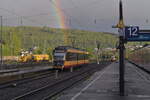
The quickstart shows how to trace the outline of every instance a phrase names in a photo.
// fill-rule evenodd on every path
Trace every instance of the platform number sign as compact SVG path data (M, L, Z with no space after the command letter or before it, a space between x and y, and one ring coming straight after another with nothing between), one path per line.
M150 41L150 32L140 32L139 27L137 26L127 26L127 28L126 26L124 30L125 34L125 39L128 41L134 41L132 42L137 41Z
M138 26L135 26L131 27L125 27L125 34L127 38L133 38L131 37L135 38L133 37L138 37L139 33L139 27Z

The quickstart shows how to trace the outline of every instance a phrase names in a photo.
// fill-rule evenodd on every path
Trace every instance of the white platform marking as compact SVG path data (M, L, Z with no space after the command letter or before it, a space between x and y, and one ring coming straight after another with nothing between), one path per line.
M88 89L94 82L101 78L104 73L112 67L112 64L105 69L103 70L105 71L101 72L101 74L91 82L78 93L74 96L70 99L73 100L74 100L81 95L81 93Z

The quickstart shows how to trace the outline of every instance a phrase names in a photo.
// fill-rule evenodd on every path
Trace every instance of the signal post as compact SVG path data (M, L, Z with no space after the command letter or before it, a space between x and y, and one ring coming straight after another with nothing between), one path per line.
M125 94L124 90L125 92L125 87L124 74L124 70L125 72L124 68L125 70L124 59L124 55L125 45L124 47L125 40L124 29L125 27L123 19L123 9L122 0L120 0L119 5L119 23L115 26L112 27L114 28L118 28L119 36L119 49L118 47L119 51L119 92L120 96L124 96Z
M112 27L114 28L118 28L119 36L120 34L119 39L119 86L120 96L124 96L125 94L125 88L124 73L125 75L124 70L125 72L124 68L125 70L124 59L124 54L125 48L124 43L131 42L135 42L150 41L150 30L140 30L139 26L125 26L123 20L123 11L122 0L120 0L119 5L119 15L120 13L119 19L119 23L115 26Z

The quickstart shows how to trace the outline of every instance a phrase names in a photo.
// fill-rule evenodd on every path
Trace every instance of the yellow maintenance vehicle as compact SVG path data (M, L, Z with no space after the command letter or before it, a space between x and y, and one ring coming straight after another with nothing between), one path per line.
M44 62L42 61L46 62L49 62L50 60L50 58L48 54L32 54L31 52L25 51L26 52L21 52L21 56L19 57L18 61L23 63L30 62Z

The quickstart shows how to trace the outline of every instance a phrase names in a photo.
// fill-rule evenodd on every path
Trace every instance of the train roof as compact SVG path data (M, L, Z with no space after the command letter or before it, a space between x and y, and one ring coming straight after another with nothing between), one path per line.
M85 53L86 51L86 54L89 54L87 51L82 49L76 48L69 46L59 46L54 49L56 50L63 50L67 51L72 52Z

